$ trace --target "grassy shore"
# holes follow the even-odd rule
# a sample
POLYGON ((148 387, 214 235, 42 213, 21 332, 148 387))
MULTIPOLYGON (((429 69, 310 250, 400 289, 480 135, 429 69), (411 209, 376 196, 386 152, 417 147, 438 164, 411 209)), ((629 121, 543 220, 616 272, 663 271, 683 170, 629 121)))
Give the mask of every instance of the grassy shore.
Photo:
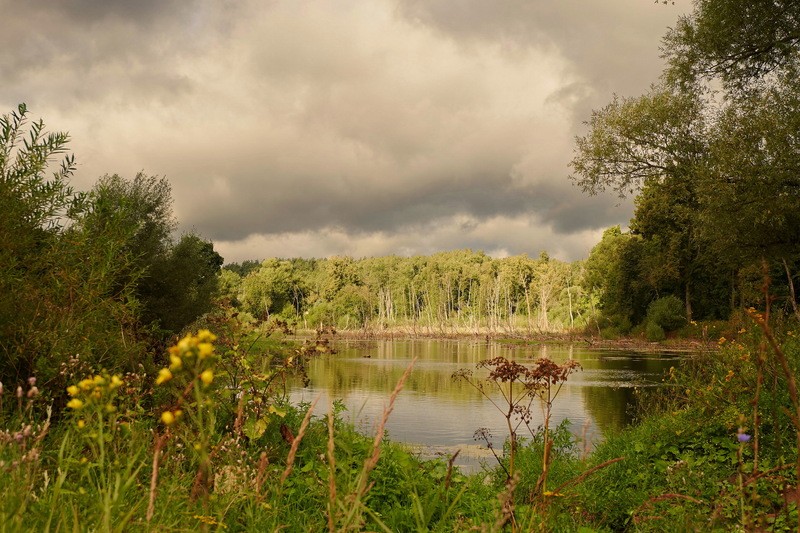
MULTIPOLYGON (((327 416, 316 416, 314 404, 292 405, 286 401, 281 383, 303 372, 305 361, 330 348, 323 341, 294 345, 270 339, 267 353, 249 353, 244 337, 202 330, 184 338, 161 357, 165 366, 156 375, 99 372, 73 377, 67 393, 39 388, 35 380, 2 390, 0 445, 0 531, 584 531, 797 530, 797 455, 796 385, 792 385, 800 360, 800 345, 790 324, 772 330, 754 313, 750 328, 740 328, 738 340, 722 339, 671 373, 668 384, 643 399, 649 409, 634 427, 607 438, 587 456, 582 455, 567 427, 532 428, 513 435, 482 472, 466 476, 453 467, 453 456, 427 461, 385 438, 383 428, 407 374, 400 379, 374 435, 361 435, 342 421, 341 406, 332 405, 327 416)), ((563 368, 539 366, 524 368, 505 360, 486 363, 493 374, 477 386, 519 391, 557 405, 551 385, 570 376, 563 368)), ((497 412, 511 421, 525 409, 497 412)))

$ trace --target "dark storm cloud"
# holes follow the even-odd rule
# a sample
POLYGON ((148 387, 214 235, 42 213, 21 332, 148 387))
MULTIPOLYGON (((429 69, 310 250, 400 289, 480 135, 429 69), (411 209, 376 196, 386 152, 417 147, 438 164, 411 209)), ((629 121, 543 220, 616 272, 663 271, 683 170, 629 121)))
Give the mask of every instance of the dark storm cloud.
POLYGON ((595 94, 581 93, 581 99, 589 99, 576 115, 579 120, 585 120, 585 109, 606 101, 611 92, 635 95, 645 90, 660 75, 662 64, 657 60, 659 39, 689 4, 688 0, 679 0, 676 5, 664 5, 645 0, 624 1, 620 0, 597 1, 593 0, 498 0, 491 2, 483 0, 398 0, 398 12, 410 20, 433 28, 461 43, 500 42, 512 48, 521 46, 544 47, 559 53, 570 63, 570 68, 595 94))
POLYGON ((217 28, 224 27, 223 20, 214 21, 214 27, 208 27, 206 16, 209 10, 203 1, 151 0, 47 0, 31 2, 16 2, 0 0, 0 11, 3 17, 0 35, 0 68, 5 86, 0 99, 22 101, 41 106, 59 102, 63 105, 132 105, 150 102, 151 97, 162 101, 176 98, 190 90, 193 84, 180 66, 186 57, 201 53, 217 34, 217 28))
POLYGON ((617 197, 587 197, 567 179, 574 133, 593 107, 606 103, 612 91, 637 95, 659 74, 658 41, 681 7, 654 5, 648 0, 448 0, 292 1, 150 0, 48 0, 32 2, 0 1, 0 103, 6 111, 23 101, 50 126, 71 131, 79 166, 75 184, 86 189, 104 172, 132 176, 140 170, 166 177, 172 182, 176 211, 183 226, 215 239, 229 260, 278 255, 425 253, 460 247, 482 248, 501 255, 546 250, 565 259, 584 256, 605 226, 627 222, 631 205, 618 206, 617 197))

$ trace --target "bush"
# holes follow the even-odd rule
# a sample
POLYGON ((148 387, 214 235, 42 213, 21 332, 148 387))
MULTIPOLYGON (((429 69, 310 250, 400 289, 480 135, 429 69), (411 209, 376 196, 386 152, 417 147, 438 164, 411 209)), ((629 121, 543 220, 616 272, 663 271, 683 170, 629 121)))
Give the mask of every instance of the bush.
POLYGON ((664 329, 659 325, 653 322, 647 322, 645 330, 646 337, 648 341, 654 342, 663 341, 666 337, 664 329))
MULTIPOLYGON (((681 327, 686 323, 685 312, 682 301, 673 295, 670 295, 651 302, 647 311, 647 322, 658 326, 665 331, 672 331, 681 327)), ((648 338, 650 336, 648 328, 648 338)))

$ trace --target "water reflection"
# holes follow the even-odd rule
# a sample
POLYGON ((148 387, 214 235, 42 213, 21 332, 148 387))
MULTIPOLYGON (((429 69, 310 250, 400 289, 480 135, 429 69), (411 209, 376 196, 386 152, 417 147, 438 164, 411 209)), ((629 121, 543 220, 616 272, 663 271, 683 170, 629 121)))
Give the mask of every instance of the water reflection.
MULTIPOLYGON (((309 387, 293 389, 292 400, 309 401, 319 395, 323 396, 320 405, 328 405, 328 398, 341 400, 347 408, 351 421, 366 432, 370 432, 396 383, 413 358, 419 357, 415 367, 396 403, 388 425, 389 436, 392 440, 424 446, 426 454, 462 448, 462 465, 473 464, 482 454, 472 436, 478 427, 488 427, 492 433, 495 447, 502 445, 505 435, 502 417, 491 403, 476 390, 463 381, 454 381, 451 377, 456 370, 463 368, 475 369, 476 362, 501 355, 525 364, 545 355, 558 363, 573 358, 581 363, 583 370, 571 376, 560 392, 554 406, 552 420, 555 425, 569 418, 573 432, 592 442, 597 442, 605 432, 618 430, 630 422, 630 406, 634 398, 634 387, 650 386, 659 383, 665 370, 679 361, 680 355, 652 355, 592 350, 578 345, 537 345, 426 339, 422 340, 337 341, 334 346, 339 353, 311 360, 308 370, 311 381, 309 387)), ((534 409, 536 416, 532 425, 539 425, 543 418, 538 409, 534 409)), ((521 436, 528 431, 520 429, 521 436)))

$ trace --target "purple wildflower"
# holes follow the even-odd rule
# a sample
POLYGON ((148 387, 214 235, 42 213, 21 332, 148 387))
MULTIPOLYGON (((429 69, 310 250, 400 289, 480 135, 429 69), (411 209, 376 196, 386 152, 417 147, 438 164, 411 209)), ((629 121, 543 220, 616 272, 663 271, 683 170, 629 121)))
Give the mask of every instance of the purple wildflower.
POLYGON ((750 441, 751 439, 751 435, 744 433, 739 433, 737 436, 738 441, 741 443, 746 443, 750 441))

